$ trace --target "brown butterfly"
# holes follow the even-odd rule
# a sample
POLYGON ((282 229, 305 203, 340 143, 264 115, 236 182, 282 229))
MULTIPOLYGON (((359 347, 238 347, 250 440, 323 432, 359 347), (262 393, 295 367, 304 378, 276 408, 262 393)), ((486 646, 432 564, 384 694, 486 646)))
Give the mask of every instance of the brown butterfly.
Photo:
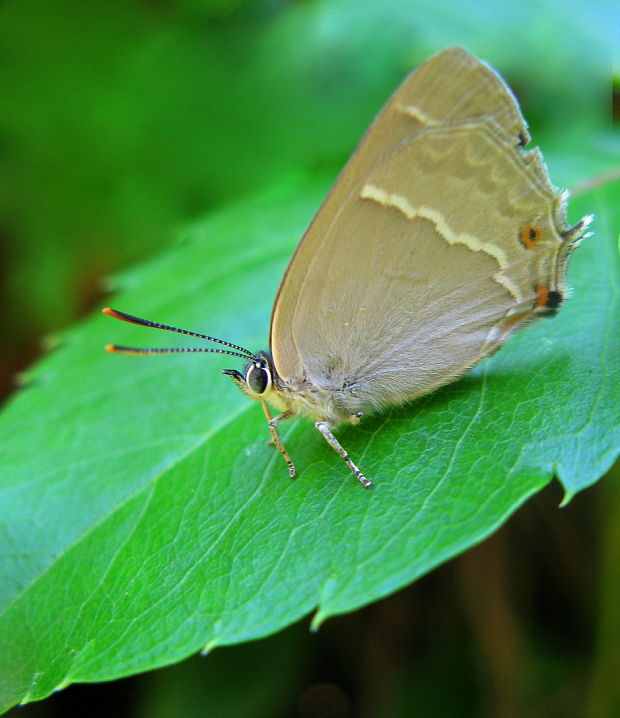
POLYGON ((243 371, 224 370, 249 397, 261 401, 274 442, 295 477, 295 468, 279 436, 277 424, 295 416, 307 416, 366 488, 372 485, 331 432, 340 423, 357 423, 363 415, 412 400, 456 379, 499 348, 512 333, 536 318, 553 315, 566 296, 566 265, 592 218, 588 215, 571 228, 566 223, 566 194, 553 188, 539 149, 524 149, 530 139, 525 121, 510 89, 490 66, 459 48, 450 48, 431 58, 406 78, 370 127, 305 234, 287 268, 274 303, 270 331, 270 352, 253 352, 223 340, 106 309, 104 313, 129 322, 206 339, 226 348, 139 349, 110 345, 108 351, 138 355, 193 351, 221 353, 245 359, 243 371), (268 404, 282 412, 272 419, 268 404))

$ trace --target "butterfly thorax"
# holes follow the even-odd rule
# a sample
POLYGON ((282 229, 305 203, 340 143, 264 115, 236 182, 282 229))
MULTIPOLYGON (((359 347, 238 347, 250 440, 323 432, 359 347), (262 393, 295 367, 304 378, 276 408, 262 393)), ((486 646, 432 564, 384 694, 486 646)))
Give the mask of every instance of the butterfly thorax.
POLYGON ((305 377, 299 378, 282 378, 274 370, 274 395, 266 399, 280 409, 291 411, 296 415, 308 417, 314 421, 325 421, 332 425, 343 423, 357 423, 361 415, 377 410, 359 398, 354 388, 346 386, 339 387, 329 386, 323 386, 305 377))

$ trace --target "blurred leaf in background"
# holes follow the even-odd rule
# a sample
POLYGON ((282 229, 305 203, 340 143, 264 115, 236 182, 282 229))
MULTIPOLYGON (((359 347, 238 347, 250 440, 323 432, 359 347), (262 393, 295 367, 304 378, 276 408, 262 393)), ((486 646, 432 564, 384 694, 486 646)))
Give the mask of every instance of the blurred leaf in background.
MULTIPOLYGON (((412 67, 446 45, 459 44, 493 63, 519 94, 536 143, 543 147, 554 181, 561 186, 584 183, 619 164, 618 138, 609 121, 610 28, 615 17, 612 5, 568 6, 559 2, 456 3, 343 1, 303 2, 57 2, 46 4, 17 0, 0 5, 1 89, 0 160, 3 317, 7 318, 5 373, 26 363, 35 337, 85 313, 100 297, 102 276, 141 256, 155 256, 176 237, 211 236, 214 251, 230 248, 229 235, 236 236, 250 267, 272 231, 275 251, 264 259, 264 275, 250 272, 261 300, 245 302, 234 331, 261 346, 265 343, 269 305, 282 269, 300 234, 285 240, 277 228, 309 220, 321 196, 386 98, 412 67), (307 194, 275 217, 264 213, 251 197, 275 186, 272 197, 307 194), (212 214, 223 203, 245 207, 246 215, 236 210, 212 214)), ((518 708, 535 707, 541 715, 565 715, 576 706, 595 715, 615 715, 610 667, 617 647, 600 624, 601 649, 593 661, 596 678, 588 704, 588 677, 574 678, 593 650, 579 610, 593 609, 592 598, 580 595, 581 579, 594 590, 595 577, 584 568, 593 553, 596 520, 586 513, 580 525, 591 542, 581 555, 569 521, 545 515, 541 522, 559 522, 562 539, 556 545, 547 533, 540 542, 559 554, 569 577, 547 565, 528 567, 523 555, 512 564, 512 549, 499 541, 461 561, 455 579, 441 573, 442 589, 428 603, 416 593, 404 609, 397 593, 387 614, 365 610, 340 637, 330 624, 320 630, 327 649, 302 657, 310 638, 291 628, 277 649, 268 641, 254 646, 257 665, 287 650, 292 661, 264 676, 262 698, 255 683, 244 710, 237 706, 234 715, 290 715, 290 705, 303 705, 312 682, 324 681, 329 669, 360 706, 382 706, 384 710, 359 715, 454 714, 455 707, 465 715, 518 715, 518 708), (504 654, 485 627, 475 588, 482 578, 489 588, 488 616, 503 616, 504 654), (536 591, 543 576, 550 593, 566 603, 566 645, 553 646, 564 628, 536 591), (442 694, 447 681, 456 686, 460 701, 442 694), (519 581, 508 581, 497 566, 517 570, 519 581), (365 619, 392 642, 365 632, 365 619), (408 629, 416 640, 399 644, 398 635, 408 629), (519 600, 517 582, 533 593, 519 600), (506 602, 520 606, 520 622, 506 602), (389 662, 384 654, 397 649, 402 652, 389 662), (565 597, 553 581, 566 581, 565 597), (511 661, 522 661, 521 669, 510 670, 511 661), (458 595, 456 609, 445 594, 458 595), (366 681, 359 680, 359 656, 366 681)), ((190 265, 176 298, 163 283, 156 284, 194 326, 228 335, 213 286, 209 290, 190 265)), ((605 208, 595 230, 604 238, 617 233, 618 184, 581 200, 578 209, 605 208)), ((225 680, 211 680, 208 695, 203 694, 202 664, 186 671, 185 694, 212 708, 231 699, 225 680)), ((156 715, 166 705, 173 716, 179 679, 163 677, 150 692, 162 699, 142 699, 142 715, 156 715)), ((153 268, 165 277, 173 253, 115 280, 116 288, 136 291, 153 268)), ((113 481, 97 484, 87 472, 83 487, 102 503, 132 486, 113 481)), ((175 417, 186 419, 186 434, 176 438, 191 441, 205 425, 180 394, 175 417)), ((23 526, 26 537, 45 527, 46 504, 32 507, 33 526, 23 526)), ((264 429, 250 409, 238 422, 250 439, 264 429)), ((51 422, 46 439, 60 447, 76 439, 51 422)), ((611 560, 600 567, 601 595, 608 595, 615 567, 611 560)), ((617 515, 617 498, 611 489, 601 523, 609 526, 617 515)), ((203 664, 228 675, 235 670, 214 652, 203 664)), ((619 625, 612 592, 599 620, 619 625)), ((193 370, 179 366, 173 379, 181 387, 193 370)), ((226 420, 245 404, 240 396, 226 411, 226 420)), ((72 512, 88 523, 92 504, 72 512)), ((35 380, 55 367, 53 362, 31 373, 35 380)), ((205 267, 219 258, 203 252, 205 267)), ((241 455, 239 461, 255 462, 253 455, 241 455)), ((540 548, 534 541, 527 561, 540 548)), ((170 372, 164 366, 144 372, 170 372)), ((242 297, 254 286, 244 283, 242 297)), ((62 340, 72 346, 71 331, 62 340)))
MULTIPOLYGON (((593 163, 609 163, 601 132, 608 109, 608 48, 601 42, 610 18, 594 9, 566 12, 561 4, 483 3, 466 9, 454 4, 396 2, 387 4, 349 0, 312 2, 103 2, 10 0, 0 6, 0 30, 2 109, 0 116, 0 240, 2 244, 3 302, 9 352, 21 352, 43 333, 59 328, 91 307, 99 295, 101 276, 170 242, 180 225, 210 208, 302 172, 324 168, 334 175, 383 101, 411 68, 442 46, 458 43, 494 62, 520 92, 539 143, 578 157, 562 164, 559 180, 568 185, 591 172, 593 163)), ((25 364, 17 355, 10 366, 25 364)))

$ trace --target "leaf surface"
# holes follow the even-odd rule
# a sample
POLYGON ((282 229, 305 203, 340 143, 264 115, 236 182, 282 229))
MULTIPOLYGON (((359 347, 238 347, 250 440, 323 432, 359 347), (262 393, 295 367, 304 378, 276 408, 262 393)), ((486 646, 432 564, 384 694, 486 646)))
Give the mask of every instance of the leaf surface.
MULTIPOLYGON (((292 482, 279 453, 266 443, 268 433, 260 407, 243 396, 219 370, 238 366, 238 359, 213 355, 171 355, 143 359, 105 354, 102 347, 109 341, 140 347, 177 344, 177 336, 96 317, 58 337, 58 347, 29 373, 29 383, 2 415, 3 465, 0 501, 3 552, 0 558, 0 695, 4 706, 41 697, 71 682, 105 680, 170 663, 198 650, 266 635, 315 610, 314 624, 383 597, 484 538, 556 473, 569 496, 597 480, 613 462, 619 447, 618 253, 611 228, 619 224, 610 207, 618 206, 618 182, 573 203, 572 212, 596 211, 596 232, 574 255, 569 274, 574 293, 555 319, 541 321, 518 335, 464 379, 416 402, 338 432, 342 443, 376 485, 364 491, 308 421, 285 424, 282 434, 300 476, 292 482)), ((237 204, 201 223, 164 256, 118 278, 113 306, 135 314, 219 336, 252 349, 265 348, 272 299, 289 256, 327 188, 323 182, 237 204)))

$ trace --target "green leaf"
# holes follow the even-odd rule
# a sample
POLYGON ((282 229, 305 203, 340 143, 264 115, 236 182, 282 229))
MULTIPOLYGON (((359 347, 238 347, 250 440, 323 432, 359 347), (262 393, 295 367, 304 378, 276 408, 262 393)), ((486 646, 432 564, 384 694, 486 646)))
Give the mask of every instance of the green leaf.
MULTIPOLYGON (((270 634, 315 610, 313 625, 387 595, 487 536, 556 473, 570 496, 598 479, 613 462, 619 446, 618 256, 611 209, 618 206, 619 183, 574 201, 570 212, 596 211, 596 235, 582 243, 569 268, 574 295, 555 319, 542 321, 521 333, 464 379, 416 402, 339 432, 341 442, 377 486, 364 491, 310 423, 299 420, 283 427, 283 438, 300 476, 292 482, 279 453, 267 444, 268 432, 261 410, 218 372, 240 362, 215 355, 177 355, 141 358, 108 355, 102 349, 108 341, 137 346, 165 345, 170 336, 98 316, 57 338, 58 347, 28 375, 29 384, 5 411, 0 423, 4 454, 0 501, 3 552, 0 558, 0 706, 41 698, 71 682, 106 680, 174 662, 194 652, 270 634)), ((181 243, 156 260, 118 278, 113 307, 217 336, 251 348, 265 348, 271 303, 288 258, 326 190, 326 182, 292 189, 234 205, 199 225, 181 243)))

